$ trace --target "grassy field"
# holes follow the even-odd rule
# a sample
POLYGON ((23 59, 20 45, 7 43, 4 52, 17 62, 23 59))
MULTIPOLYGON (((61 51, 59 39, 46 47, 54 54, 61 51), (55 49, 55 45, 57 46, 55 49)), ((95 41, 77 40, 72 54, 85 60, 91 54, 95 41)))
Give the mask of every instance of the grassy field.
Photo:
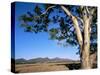
POLYGON ((33 72, 40 72, 53 71, 59 71, 68 70, 68 66, 67 68, 66 65, 62 65, 62 62, 60 66, 60 63, 56 64, 58 63, 38 63, 36 64, 17 64, 15 65, 15 69, 16 73, 20 73, 33 72))
MULTIPOLYGON (((56 63, 15 64, 15 73, 28 73, 28 72, 50 72, 50 71, 67 71, 67 70, 74 70, 75 68, 76 70, 80 69, 80 62, 60 62, 59 64, 57 61, 56 63)), ((95 69, 96 67, 94 67, 95 69)), ((95 65, 94 65, 95 66, 95 65)))

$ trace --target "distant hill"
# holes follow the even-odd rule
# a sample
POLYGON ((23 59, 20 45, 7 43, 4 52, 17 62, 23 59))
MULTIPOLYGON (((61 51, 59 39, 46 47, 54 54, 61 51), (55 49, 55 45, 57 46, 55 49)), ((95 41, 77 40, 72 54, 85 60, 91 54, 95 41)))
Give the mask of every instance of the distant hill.
POLYGON ((16 64, 27 63, 27 60, 22 58, 18 59, 16 59, 15 62, 16 64))
POLYGON ((22 58, 20 59, 16 59, 15 62, 17 64, 25 64, 38 63, 47 63, 45 62, 49 63, 47 62, 51 63, 54 62, 52 63, 57 62, 72 62, 74 60, 61 58, 55 57, 57 58, 51 58, 53 59, 47 58, 36 58, 27 60, 22 58))

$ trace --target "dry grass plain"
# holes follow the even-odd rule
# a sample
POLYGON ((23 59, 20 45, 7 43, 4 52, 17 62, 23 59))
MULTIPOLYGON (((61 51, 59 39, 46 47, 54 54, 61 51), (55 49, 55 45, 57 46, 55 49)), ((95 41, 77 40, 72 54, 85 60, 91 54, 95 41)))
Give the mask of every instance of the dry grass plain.
POLYGON ((54 63, 40 63, 42 64, 38 63, 36 64, 19 64, 15 65, 15 72, 18 73, 22 73, 35 72, 41 72, 54 71, 60 71, 67 70, 69 69, 65 66, 67 65, 58 65, 54 63))

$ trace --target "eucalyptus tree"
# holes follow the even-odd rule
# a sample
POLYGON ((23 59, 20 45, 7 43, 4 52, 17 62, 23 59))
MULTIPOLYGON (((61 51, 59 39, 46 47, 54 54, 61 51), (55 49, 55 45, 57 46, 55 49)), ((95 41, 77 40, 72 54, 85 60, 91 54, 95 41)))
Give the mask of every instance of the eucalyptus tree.
POLYGON ((50 34, 50 38, 53 40, 57 40, 65 46, 67 46, 69 44, 75 46, 77 46, 79 50, 80 60, 81 64, 81 68, 86 69, 87 69, 91 68, 90 55, 91 49, 92 51, 92 52, 96 50, 97 46, 97 7, 85 6, 66 5, 53 4, 36 4, 38 5, 34 5, 33 11, 27 11, 26 14, 21 15, 20 17, 21 25, 27 33, 28 32, 32 32, 37 33, 42 32, 46 32, 50 34))

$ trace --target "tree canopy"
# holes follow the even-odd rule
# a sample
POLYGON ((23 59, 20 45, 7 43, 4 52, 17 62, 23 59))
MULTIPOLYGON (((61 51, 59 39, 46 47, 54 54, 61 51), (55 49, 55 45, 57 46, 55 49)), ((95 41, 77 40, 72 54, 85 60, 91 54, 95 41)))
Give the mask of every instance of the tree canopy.
MULTIPOLYGON (((46 32, 50 34, 50 39, 54 40, 58 40, 61 44, 62 41, 63 46, 67 46, 69 44, 75 46, 77 46, 80 50, 77 37, 75 29, 73 25, 74 24, 72 20, 72 16, 70 16, 67 14, 65 12, 61 7, 61 5, 57 4, 38 4, 34 6, 33 12, 27 11, 29 12, 25 12, 27 13, 20 16, 21 26, 22 27, 23 27, 25 32, 33 32, 37 34, 37 33, 42 32, 46 32)), ((91 19, 91 24, 90 22, 91 27, 90 34, 90 47, 92 52, 96 50, 97 50, 97 9, 96 7, 84 6, 67 5, 63 5, 64 7, 68 9, 73 16, 75 16, 75 17, 78 21, 80 30, 82 34, 82 38, 84 36, 83 33, 84 27, 83 23, 84 23, 82 19, 86 14, 82 12, 84 11, 82 10, 86 10, 86 12, 89 16, 90 15, 94 18, 91 19), (94 10, 94 14, 90 14, 87 12, 89 11, 93 12, 92 11, 93 8, 94 10), (88 10, 87 9, 88 7, 88 10)))

